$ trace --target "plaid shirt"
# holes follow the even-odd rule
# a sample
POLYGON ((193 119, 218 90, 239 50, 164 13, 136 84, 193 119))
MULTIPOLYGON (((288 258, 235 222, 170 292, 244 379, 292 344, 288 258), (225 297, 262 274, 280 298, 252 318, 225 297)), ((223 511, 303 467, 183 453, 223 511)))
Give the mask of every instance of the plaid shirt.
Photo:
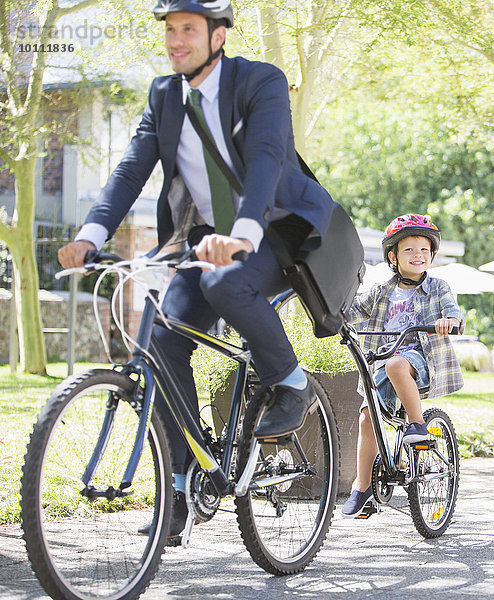
MULTIPOLYGON (((460 389, 463 385, 461 369, 448 336, 431 335, 419 331, 418 336, 429 369, 430 389, 421 393, 421 397, 437 397, 452 393, 460 389)), ((441 317, 456 317, 460 322, 460 333, 464 330, 465 320, 452 293, 448 284, 444 280, 428 276, 414 291, 413 298, 416 321, 416 325, 432 325, 441 317)), ((349 312, 349 321, 368 331, 382 331, 384 327, 390 297, 397 283, 396 274, 387 282, 376 284, 367 292, 356 297, 349 312)), ((382 336, 364 336, 362 347, 365 353, 370 350, 376 352, 384 341, 382 336)))

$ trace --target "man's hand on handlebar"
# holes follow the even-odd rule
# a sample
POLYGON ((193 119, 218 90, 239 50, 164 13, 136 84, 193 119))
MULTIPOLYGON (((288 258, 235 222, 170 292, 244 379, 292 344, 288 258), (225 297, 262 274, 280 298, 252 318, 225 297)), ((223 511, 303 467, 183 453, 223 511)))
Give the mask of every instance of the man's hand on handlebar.
POLYGON ((443 336, 447 335, 452 331, 453 327, 459 327, 460 323, 457 318, 451 317, 453 318, 442 318, 438 319, 435 323, 435 329, 436 333, 443 336))
POLYGON ((88 251, 97 249, 92 242, 85 240, 80 240, 75 242, 71 242, 58 250, 58 259, 61 266, 65 269, 77 267, 82 267, 84 264, 84 259, 88 251))
POLYGON ((196 256, 200 260, 212 263, 216 266, 224 266, 233 264, 234 260, 233 255, 243 251, 249 253, 253 251, 253 247, 251 242, 245 239, 234 238, 216 234, 212 234, 204 237, 195 249, 196 256))

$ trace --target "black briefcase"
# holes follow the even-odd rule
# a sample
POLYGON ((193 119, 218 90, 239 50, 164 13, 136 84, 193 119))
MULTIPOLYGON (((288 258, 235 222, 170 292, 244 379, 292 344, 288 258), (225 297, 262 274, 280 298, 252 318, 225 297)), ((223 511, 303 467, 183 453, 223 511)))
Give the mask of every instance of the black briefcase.
POLYGON ((347 310, 350 306, 361 283, 365 272, 364 251, 355 227, 344 209, 337 202, 333 210, 328 230, 318 249, 307 251, 302 248, 295 259, 291 259, 279 235, 268 228, 268 239, 279 262, 312 322, 315 336, 320 338, 335 335, 341 327, 347 310))

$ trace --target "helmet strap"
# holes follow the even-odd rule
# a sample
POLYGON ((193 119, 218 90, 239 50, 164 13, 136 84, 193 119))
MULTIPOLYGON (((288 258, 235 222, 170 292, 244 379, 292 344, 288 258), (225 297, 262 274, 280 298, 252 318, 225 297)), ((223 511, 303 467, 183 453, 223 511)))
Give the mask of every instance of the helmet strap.
POLYGON ((404 277, 397 271, 398 282, 406 285, 413 286, 418 286, 425 280, 427 273, 425 272, 422 274, 418 281, 413 280, 409 278, 404 277))

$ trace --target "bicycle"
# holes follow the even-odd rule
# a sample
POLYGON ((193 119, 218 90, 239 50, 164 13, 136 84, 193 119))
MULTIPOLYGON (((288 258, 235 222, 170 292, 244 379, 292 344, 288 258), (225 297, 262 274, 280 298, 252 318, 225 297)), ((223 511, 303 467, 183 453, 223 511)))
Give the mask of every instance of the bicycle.
MULTIPOLYGON (((341 343, 347 346, 354 359, 361 377, 379 452, 373 464, 371 482, 374 499, 367 502, 363 512, 358 518, 366 519, 390 503, 395 487, 402 486, 407 492, 411 516, 416 529, 424 538, 437 538, 447 530, 453 516, 458 492, 459 478, 459 455, 457 439, 452 421, 444 411, 438 408, 429 408, 424 412, 423 417, 430 435, 430 440, 404 445, 403 436, 406 424, 406 412, 401 404, 395 414, 391 413, 377 390, 369 367, 377 360, 390 358, 409 334, 420 332, 435 334, 435 325, 409 327, 403 331, 385 331, 386 336, 397 336, 396 341, 386 350, 379 353, 370 351, 365 356, 360 348, 359 335, 382 335, 383 331, 357 331, 345 322, 340 330, 341 343), (392 451, 385 426, 385 422, 396 431, 395 443, 392 451)), ((455 326, 451 333, 456 335, 459 329, 455 326)))
POLYGON ((331 404, 323 388, 311 374, 307 374, 318 396, 318 407, 298 432, 277 440, 255 440, 253 432, 263 414, 268 394, 261 390, 246 341, 235 344, 161 313, 160 286, 148 288, 138 336, 132 341, 125 330, 116 301, 127 281, 162 272, 164 268, 185 268, 210 265, 195 261, 191 251, 152 258, 151 253, 138 261, 123 261, 114 255, 95 253, 88 257, 85 268, 67 270, 61 273, 102 271, 94 290, 95 298, 102 278, 113 272, 120 277, 112 301, 112 313, 125 341, 133 343, 132 359, 128 363, 72 376, 57 386, 35 423, 26 454, 21 481, 21 515, 26 547, 33 570, 47 593, 54 599, 86 600, 91 598, 134 599, 145 591, 158 569, 168 536, 172 497, 172 473, 165 425, 153 405, 158 387, 195 457, 187 472, 185 496, 189 513, 181 544, 188 547, 193 525, 214 518, 223 499, 234 498, 239 529, 244 543, 254 561, 267 572, 278 575, 300 572, 312 561, 325 540, 335 506, 340 461, 338 431, 331 404), (160 354, 152 329, 155 323, 225 355, 238 363, 228 422, 219 436, 207 425, 202 428, 187 408, 179 385, 160 354), (137 536, 138 526, 151 521, 149 536, 137 536))

